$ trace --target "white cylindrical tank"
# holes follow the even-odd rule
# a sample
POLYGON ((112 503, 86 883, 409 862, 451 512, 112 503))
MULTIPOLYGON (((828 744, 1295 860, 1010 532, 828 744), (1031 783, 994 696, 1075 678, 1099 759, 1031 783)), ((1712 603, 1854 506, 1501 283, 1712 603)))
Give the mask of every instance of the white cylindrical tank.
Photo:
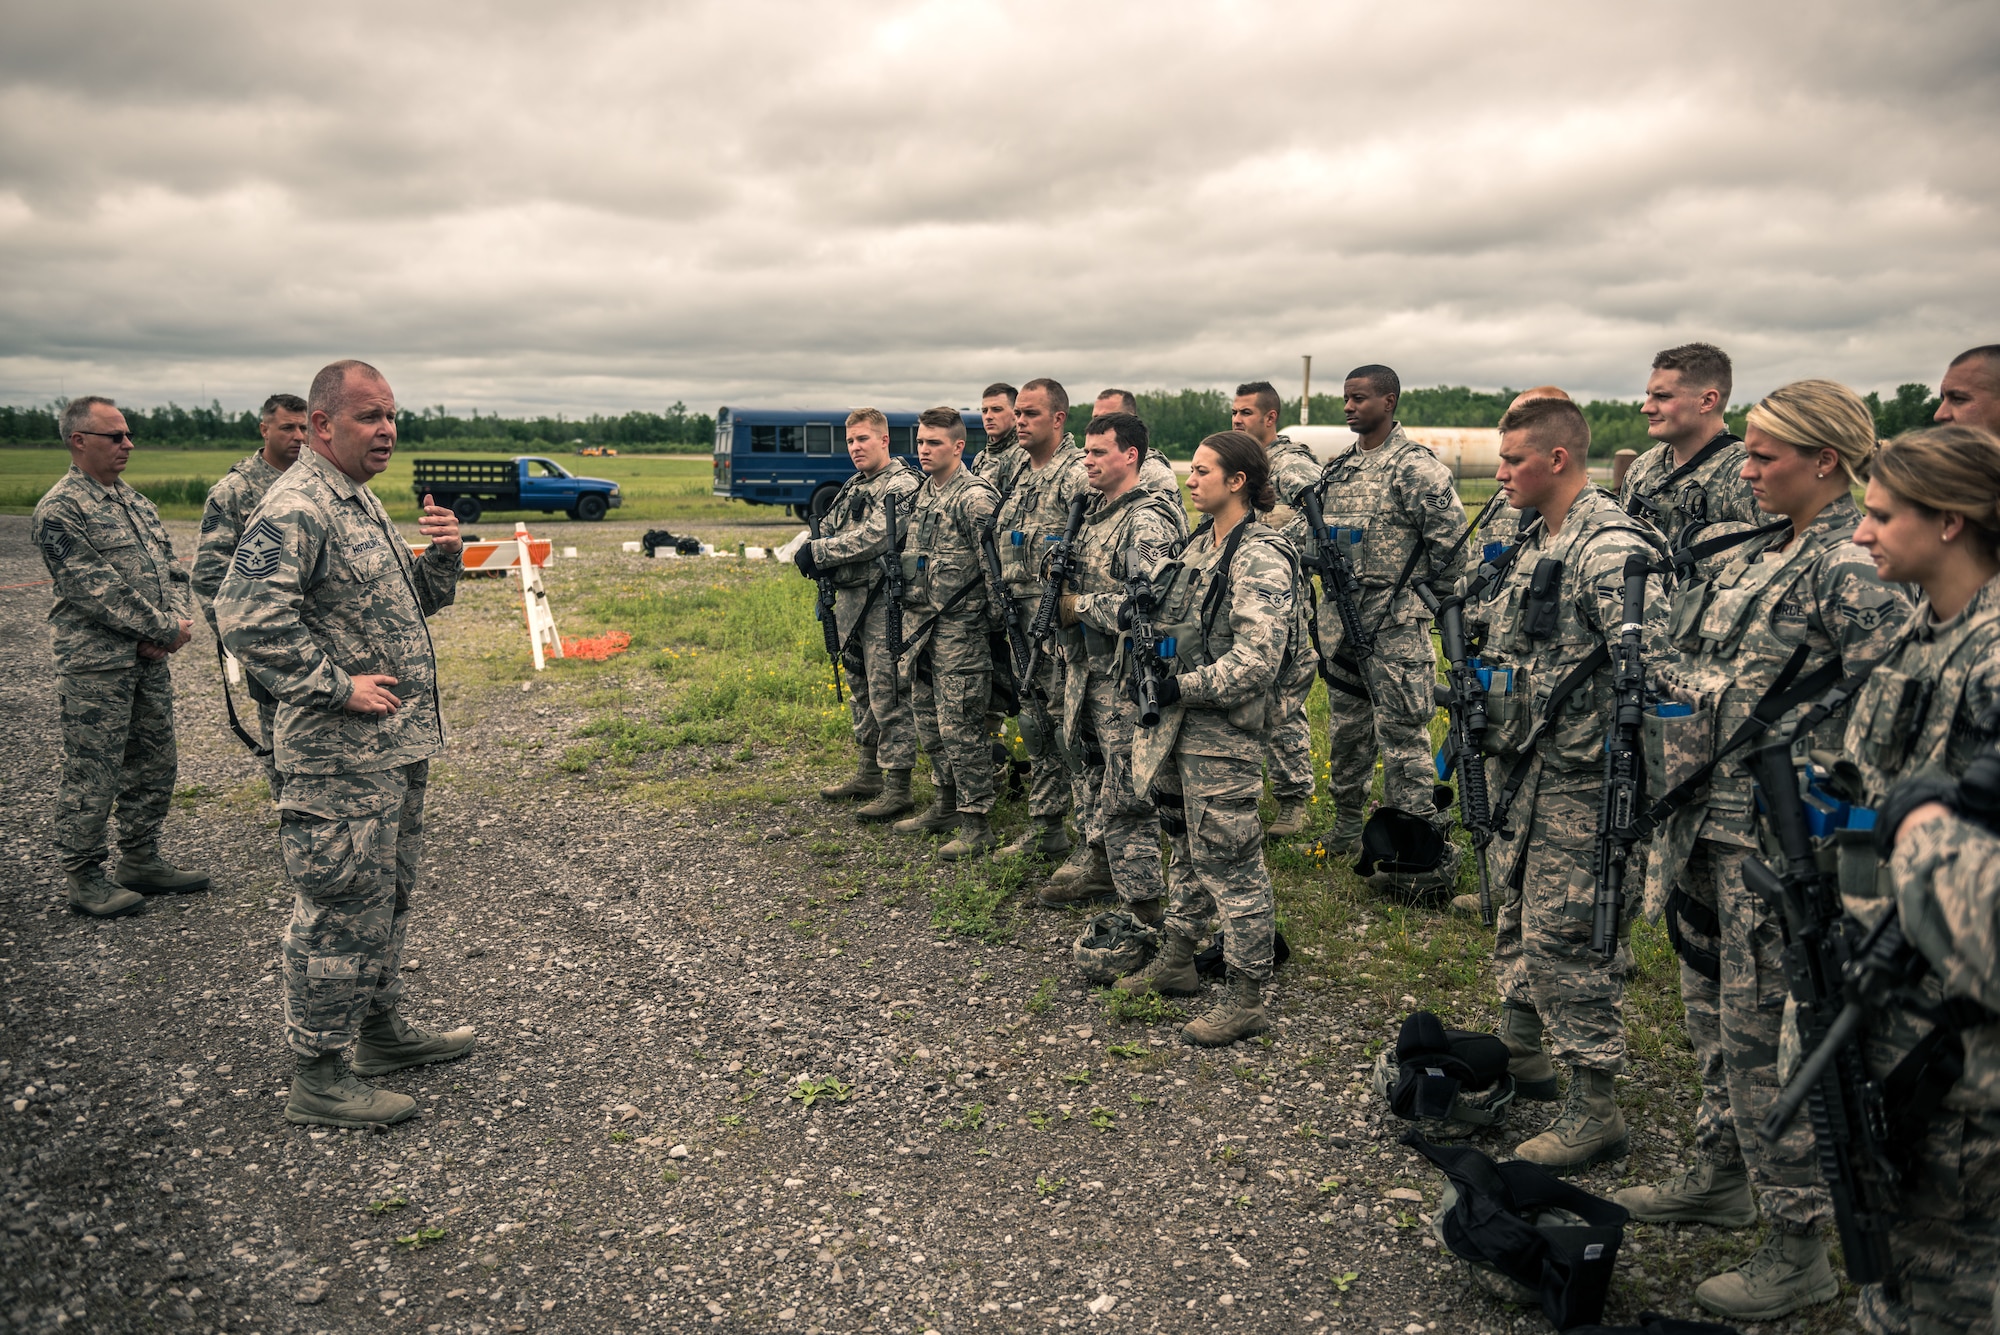
MULTIPOLYGON (((1451 470, 1455 477, 1491 478, 1498 465, 1499 433, 1497 428, 1455 427, 1405 427, 1405 432, 1413 440, 1430 448, 1451 470)), ((1283 433, 1295 442, 1305 445, 1323 464, 1351 447, 1356 437, 1344 426, 1290 426, 1283 433)))

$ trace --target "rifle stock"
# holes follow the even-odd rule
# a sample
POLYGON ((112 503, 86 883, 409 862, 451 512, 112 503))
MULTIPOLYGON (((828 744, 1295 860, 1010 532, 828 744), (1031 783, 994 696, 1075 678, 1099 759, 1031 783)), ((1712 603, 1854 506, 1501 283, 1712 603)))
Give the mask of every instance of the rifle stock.
MULTIPOLYGON (((842 703, 841 645, 835 612, 836 596, 831 577, 822 575, 816 577, 817 595, 815 615, 822 625, 824 646, 830 660, 837 703, 842 703)), ((820 537, 826 505, 816 501, 807 508, 807 518, 810 538, 816 542, 820 537)))
POLYGON ((1163 676, 1162 653, 1172 653, 1172 640, 1163 642, 1158 633, 1154 589, 1149 573, 1136 573, 1141 554, 1135 549, 1127 553, 1126 605, 1129 628, 1127 635, 1128 664, 1132 677, 1133 694, 1138 706, 1138 725, 1145 728, 1157 727, 1161 717, 1160 693, 1163 676))
POLYGON ((1034 674, 1038 666, 1019 611, 1005 584, 997 547, 994 518, 989 518, 981 529, 981 545, 988 579, 1000 608, 1010 655, 1017 678, 1017 696, 1023 721, 1038 734, 1035 744, 1039 753, 1053 752, 1066 768, 1073 768, 1070 757, 1034 674))
POLYGON ((1357 664, 1365 662, 1375 651, 1374 637, 1362 623, 1360 608, 1362 589, 1339 539, 1340 530, 1328 530, 1315 486, 1306 486, 1294 497, 1294 507, 1304 514, 1312 533, 1311 554, 1304 563, 1319 578, 1324 597, 1333 602, 1341 624, 1346 648, 1357 664))
POLYGON ((886 602, 885 613, 887 634, 892 658, 900 660, 905 647, 903 636, 903 602, 904 588, 901 557, 902 539, 897 527, 897 503, 895 493, 889 492, 884 497, 889 543, 888 550, 879 558, 884 573, 886 602))
POLYGON ((1597 850, 1597 887, 1593 910, 1591 947, 1595 953, 1608 960, 1616 954, 1624 901, 1624 882, 1632 846, 1637 841, 1644 783, 1640 736, 1646 699, 1642 650, 1645 584, 1652 567, 1644 556, 1632 555, 1625 564, 1620 638, 1613 662, 1614 718, 1608 741, 1597 850))
POLYGON ((1075 547, 1089 501, 1088 493, 1079 492, 1071 501, 1065 530, 1061 543, 1048 557, 1047 583, 1030 627, 1029 636, 1031 647, 1037 655, 1051 637, 1059 602, 1066 585, 1075 573, 1075 547))
POLYGON ((1439 598, 1427 582, 1419 580, 1412 589, 1436 621, 1447 666, 1446 683, 1439 691, 1451 717, 1448 742, 1457 784, 1461 823, 1472 836, 1479 881, 1479 905, 1483 923, 1490 927, 1496 923, 1487 855, 1494 832, 1482 741, 1486 725, 1486 693, 1471 665, 1461 597, 1439 598))

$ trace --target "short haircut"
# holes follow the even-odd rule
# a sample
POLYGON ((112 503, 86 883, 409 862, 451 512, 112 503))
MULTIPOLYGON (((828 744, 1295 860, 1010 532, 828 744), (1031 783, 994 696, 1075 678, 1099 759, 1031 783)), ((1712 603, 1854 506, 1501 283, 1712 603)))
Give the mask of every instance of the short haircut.
POLYGON ((344 401, 346 385, 351 374, 357 371, 378 380, 386 380, 373 365, 354 359, 343 359, 327 365, 316 374, 309 389, 308 413, 324 412, 331 416, 337 412, 344 401))
POLYGON ((1790 383, 1773 391, 1748 410, 1745 427, 1810 454, 1827 448, 1834 451, 1852 486, 1863 486, 1869 474, 1877 445, 1875 420, 1865 401, 1849 387, 1828 379, 1810 379, 1790 383))
POLYGON ((1092 417, 1085 429, 1085 437, 1108 434, 1113 436, 1119 449, 1137 449, 1139 463, 1143 463, 1146 457, 1149 441, 1148 429, 1140 418, 1133 413, 1119 412, 1092 417))
POLYGON ((93 395, 84 395, 66 401, 61 411, 59 428, 62 441, 66 446, 71 435, 87 429, 94 407, 101 405, 116 408, 115 401, 108 397, 93 395))
POLYGON ((1881 445, 1874 459, 1871 479, 1907 503, 1934 514, 1957 514, 1962 516, 1988 554, 2000 549, 2000 439, 1983 429, 1959 424, 1949 424, 1905 433, 1881 445))
POLYGON ((278 410, 302 414, 308 411, 307 401, 291 393, 276 393, 267 398, 260 411, 260 421, 269 422, 278 410))
POLYGON ((921 411, 918 420, 918 426, 943 430, 947 436, 963 442, 966 437, 965 423, 959 410, 948 406, 938 406, 921 411))
POLYGON ((1004 382, 996 382, 983 389, 981 396, 982 400, 998 396, 1004 396, 1010 407, 1015 403, 1019 391, 1013 386, 1004 382))
POLYGON ((1281 397, 1275 387, 1265 380, 1240 384, 1236 389, 1234 397, 1255 396, 1256 408, 1260 414, 1280 411, 1282 407, 1281 397))
POLYGON ((1351 370, 1347 375, 1346 380, 1363 379, 1380 395, 1400 397, 1400 379, 1394 370, 1382 364, 1367 364, 1351 370))
POLYGON ((1982 359, 1986 362, 1989 373, 2000 378, 2000 344, 1989 344, 1968 349, 1952 359, 1949 365, 1951 369, 1974 359, 1982 359))
POLYGON ((1056 413, 1067 414, 1070 405, 1070 401, 1066 391, 1059 381, 1049 378, 1036 378, 1025 383, 1021 388, 1021 392, 1032 390, 1042 390, 1047 396, 1051 412, 1056 413))
POLYGON ((1499 429, 1503 433, 1523 432, 1533 447, 1546 455, 1559 447, 1566 449, 1580 461, 1587 458, 1591 437, 1588 422, 1574 402, 1567 399, 1537 398, 1512 406, 1502 418, 1499 429))
POLYGON ((1724 405, 1728 402, 1733 386, 1733 367, 1730 357, 1718 347, 1705 342, 1694 342, 1661 351, 1653 358, 1652 369, 1674 371, 1680 374, 1685 382, 1695 387, 1717 389, 1724 405))
POLYGON ((1117 400, 1119 404, 1119 411, 1129 414, 1136 414, 1137 406, 1136 396, 1131 391, 1114 388, 1108 388, 1097 393, 1095 401, 1102 401, 1108 398, 1117 400))
POLYGON ((845 420, 844 427, 852 427, 858 425, 866 425, 887 436, 888 422, 885 414, 873 407, 861 407, 852 411, 845 420))

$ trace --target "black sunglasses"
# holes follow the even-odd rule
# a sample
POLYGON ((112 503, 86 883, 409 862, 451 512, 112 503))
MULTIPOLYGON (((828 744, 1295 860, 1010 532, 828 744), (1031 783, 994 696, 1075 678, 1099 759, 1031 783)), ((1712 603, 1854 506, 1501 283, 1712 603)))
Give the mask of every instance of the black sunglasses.
POLYGON ((113 432, 87 431, 80 431, 75 434, 102 437, 116 442, 123 441, 132 441, 136 443, 133 435, 130 430, 113 432))

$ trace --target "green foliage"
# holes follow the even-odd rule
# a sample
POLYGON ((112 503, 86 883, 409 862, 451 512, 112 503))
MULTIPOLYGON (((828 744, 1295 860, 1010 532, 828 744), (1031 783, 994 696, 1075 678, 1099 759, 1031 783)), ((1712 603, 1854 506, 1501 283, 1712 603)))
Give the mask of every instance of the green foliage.
POLYGON ((1052 1178, 1038 1174, 1036 1181, 1036 1188, 1039 1196, 1046 1198, 1069 1186, 1068 1179, 1060 1177, 1052 1178))
POLYGON ((986 1106, 977 1102, 962 1106, 961 1116, 946 1115, 940 1122, 941 1129, 951 1131, 977 1131, 983 1126, 986 1118, 986 1106))
POLYGON ((817 1080, 800 1076, 787 1097, 800 1101, 803 1107, 810 1108, 819 1098, 827 1098, 838 1103, 845 1103, 851 1096, 853 1085, 839 1081, 835 1076, 817 1080))
POLYGON ((427 1246, 443 1240, 448 1236, 448 1230, 440 1226, 421 1228, 409 1235, 401 1236, 394 1239, 396 1243, 407 1247, 412 1251, 421 1250, 427 1246))
MULTIPOLYGON (((1205 436, 1230 429, 1231 394, 1221 389, 1168 391, 1164 389, 1134 393, 1138 403, 1138 414, 1147 424, 1151 444, 1173 458, 1188 459, 1205 436)), ((1072 428, 1080 436, 1084 423, 1080 420, 1072 428)))
POLYGON ((1877 392, 1870 392, 1864 399, 1874 418, 1878 438, 1889 439, 1904 433, 1933 425, 1935 414, 1941 404, 1941 398, 1932 395, 1928 386, 1920 383, 1907 383, 1899 386, 1893 398, 1885 403, 1877 392))

